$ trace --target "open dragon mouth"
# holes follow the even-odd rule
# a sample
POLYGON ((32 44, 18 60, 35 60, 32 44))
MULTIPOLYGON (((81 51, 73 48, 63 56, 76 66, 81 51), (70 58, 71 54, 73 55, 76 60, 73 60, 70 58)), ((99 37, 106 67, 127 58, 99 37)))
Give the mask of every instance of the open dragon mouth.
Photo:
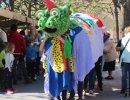
POLYGON ((57 29, 55 28, 49 28, 45 27, 44 30, 45 31, 48 33, 53 33, 57 31, 57 29))

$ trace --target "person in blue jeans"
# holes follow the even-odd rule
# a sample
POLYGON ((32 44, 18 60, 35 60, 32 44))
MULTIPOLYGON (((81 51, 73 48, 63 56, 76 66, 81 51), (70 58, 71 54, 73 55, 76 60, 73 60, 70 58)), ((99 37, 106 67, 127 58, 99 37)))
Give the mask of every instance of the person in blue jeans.
POLYGON ((129 26, 125 28, 125 35, 122 39, 121 44, 121 48, 123 48, 124 49, 122 53, 120 61, 122 66, 122 77, 123 85, 125 92, 126 95, 128 89, 129 91, 128 90, 129 94, 130 97, 130 26, 129 26))
POLYGON ((123 87, 124 87, 126 93, 128 88, 129 89, 128 93, 129 92, 129 96, 130 96, 130 63, 124 63, 122 64, 122 81, 123 81, 123 87), (127 82, 127 81, 129 81, 127 82), (128 84, 127 84, 128 83, 128 84))

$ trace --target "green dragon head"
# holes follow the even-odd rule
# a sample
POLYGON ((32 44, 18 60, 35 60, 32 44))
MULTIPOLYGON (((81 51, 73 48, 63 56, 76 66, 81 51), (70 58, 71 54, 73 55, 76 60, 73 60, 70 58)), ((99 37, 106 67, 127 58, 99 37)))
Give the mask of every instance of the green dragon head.
POLYGON ((38 19, 38 23, 39 29, 45 31, 46 33, 46 35, 50 36, 48 37, 53 37, 60 34, 65 34, 63 33, 67 32, 70 27, 71 23, 70 18, 70 10, 71 4, 69 3, 63 6, 56 7, 52 1, 48 0, 46 0, 47 8, 49 9, 43 10, 38 10, 36 13, 36 18, 38 19), (54 6, 52 7, 49 6, 54 6), (50 3, 51 1, 51 5, 50 3))

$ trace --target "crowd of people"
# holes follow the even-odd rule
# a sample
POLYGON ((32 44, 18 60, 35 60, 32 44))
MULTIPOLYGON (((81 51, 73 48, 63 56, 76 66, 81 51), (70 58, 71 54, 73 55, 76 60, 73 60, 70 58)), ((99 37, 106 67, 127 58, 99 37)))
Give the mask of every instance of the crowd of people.
MULTIPOLYGON (((13 87, 13 84, 18 84, 19 80, 24 80, 24 83, 30 84, 34 81, 36 81, 37 77, 40 73, 40 60, 44 58, 43 56, 41 59, 41 54, 39 48, 41 43, 43 43, 48 39, 44 38, 44 42, 42 42, 42 36, 44 35, 43 32, 35 30, 34 28, 35 35, 25 35, 25 31, 23 30, 20 32, 17 31, 17 25, 13 24, 12 24, 10 28, 10 31, 8 35, 2 30, 0 30, 0 80, 0 90, 9 93, 7 94, 13 93, 16 91, 13 87)), ((130 61, 129 52, 130 42, 129 44, 130 36, 130 27, 127 27, 124 32, 125 33, 123 38, 118 43, 117 47, 114 46, 114 41, 110 38, 111 34, 109 32, 105 31, 104 30, 103 37, 104 47, 103 51, 103 55, 99 57, 95 64, 95 66, 89 73, 85 78, 83 83, 79 83, 79 84, 83 84, 84 83, 83 87, 84 93, 90 92, 88 93, 93 94, 96 86, 95 87, 95 82, 97 79, 97 89, 99 92, 103 92, 102 71, 108 71, 108 76, 104 78, 108 80, 113 80, 114 78, 112 75, 112 71, 116 70, 115 69, 116 60, 118 57, 117 51, 120 51, 120 56, 119 58, 121 63, 122 75, 122 80, 121 93, 125 93, 125 95, 128 88, 129 87, 130 87, 130 70, 129 65, 130 61), (129 86, 128 86, 127 82, 127 78, 129 78, 129 86), (129 77, 127 76, 129 73, 129 77)), ((81 86, 79 95, 80 94, 82 97, 82 86, 81 86)), ((74 96, 74 92, 70 90, 70 95, 74 96)), ((129 97, 130 95, 130 89, 129 90, 129 97)), ((69 99, 72 100, 72 99, 73 98, 69 99)))
MULTIPOLYGON (((1 29, 0 36, 1 34, 0 43, 0 90, 3 91, 4 91, 10 94, 15 92, 15 89, 11 86, 14 84, 18 84, 19 82, 19 80, 24 80, 25 85, 26 84, 29 84, 37 80, 37 76, 39 76, 40 72, 40 59, 39 46, 41 42, 41 33, 36 31, 36 28, 35 30, 35 34, 31 34, 25 35, 25 31, 23 30, 19 32, 17 30, 17 25, 13 24, 12 24, 10 28, 10 30, 8 34, 7 34, 2 30, 1 29)), ((32 31, 34 30, 33 28, 32 31)))

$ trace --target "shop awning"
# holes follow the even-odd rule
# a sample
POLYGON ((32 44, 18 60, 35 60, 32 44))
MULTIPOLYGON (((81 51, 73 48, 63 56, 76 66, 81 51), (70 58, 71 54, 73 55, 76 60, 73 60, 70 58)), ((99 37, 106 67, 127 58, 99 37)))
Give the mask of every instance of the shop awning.
POLYGON ((33 19, 19 14, 15 12, 11 12, 11 11, 0 8, 0 27, 8 27, 12 24, 16 24, 21 26, 24 25, 31 24, 36 25, 37 23, 37 21, 33 19))

